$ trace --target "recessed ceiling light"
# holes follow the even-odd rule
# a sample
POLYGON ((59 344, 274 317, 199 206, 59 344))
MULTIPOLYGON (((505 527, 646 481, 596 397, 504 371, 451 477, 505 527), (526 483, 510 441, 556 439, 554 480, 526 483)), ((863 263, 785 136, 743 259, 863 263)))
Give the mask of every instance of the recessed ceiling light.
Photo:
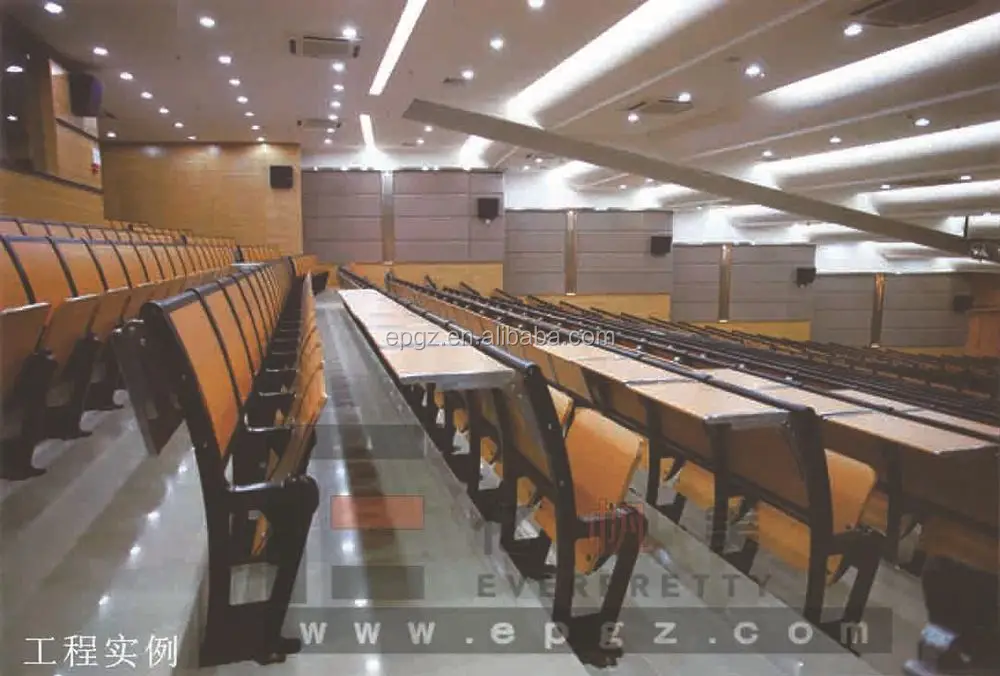
POLYGON ((218 58, 219 63, 225 65, 230 65, 232 62, 232 57, 229 55, 220 55, 218 58))
POLYGON ((345 70, 345 66, 343 62, 339 61, 335 61, 332 65, 332 69, 337 72, 342 72, 345 70))
POLYGON ((246 104, 248 102, 248 98, 245 96, 239 96, 237 99, 238 103, 242 104, 246 104))
POLYGON ((251 130, 256 131, 260 130, 260 125, 256 125, 256 124, 251 126, 251 130))
POLYGON ((843 31, 845 36, 852 37, 859 35, 863 32, 863 26, 858 23, 852 23, 847 25, 843 31))
POLYGON ((333 134, 331 133, 335 133, 336 129, 331 127, 326 129, 326 133, 333 134))
POLYGON ((188 140, 193 141, 197 140, 197 137, 194 135, 192 135, 187 137, 188 140))
POLYGON ((829 142, 832 144, 838 144, 842 143, 842 139, 838 136, 832 136, 834 137, 830 137, 829 142))
POLYGON ((752 63, 745 68, 744 72, 747 77, 754 78, 759 78, 765 76, 762 67, 756 63, 752 63))
POLYGON ((686 103, 691 102, 692 98, 691 93, 687 92, 681 92, 677 97, 677 101, 681 103, 686 103))
POLYGON ((433 171, 439 171, 440 167, 437 165, 435 165, 432 167, 433 171))
POLYGON ((245 117, 254 117, 254 113, 250 111, 247 111, 244 113, 245 117))
POLYGON ((241 80, 237 78, 231 78, 228 83, 232 86, 237 87, 241 85, 241 80))
POLYGON ((767 158, 772 158, 774 155, 773 151, 769 150, 766 150, 762 152, 762 157, 767 158))
POLYGON ((993 214, 992 213, 987 211, 982 214, 982 216, 987 218, 992 217, 993 214))
POLYGON ((540 157, 536 157, 535 156, 534 161, 536 164, 540 164, 543 163, 543 159, 540 157))
POLYGON ((647 184, 653 183, 654 181, 654 179, 646 177, 645 182, 647 184))
POLYGON ((970 175, 962 175, 960 178, 961 181, 970 181, 972 180, 972 176, 970 175))
POLYGON ((627 118, 628 122, 632 123, 636 123, 640 120, 639 114, 633 111, 628 114, 627 118))
POLYGON ((927 127, 930 123, 930 119, 922 117, 914 120, 914 125, 918 127, 927 127))
POLYGON ((345 26, 342 31, 342 36, 347 39, 352 40, 356 38, 358 34, 356 29, 352 26, 345 26))
POLYGON ((109 53, 105 47, 101 46, 95 46, 92 50, 93 54, 99 56, 107 56, 109 53))
POLYGON ((141 98, 148 100, 153 98, 153 96, 150 92, 146 91, 145 91, 140 94, 141 98))
POLYGON ((56 15, 60 14, 64 11, 63 7, 59 4, 54 2, 47 2, 43 7, 45 11, 51 14, 56 15))
POLYGON ((464 69, 461 73, 461 77, 466 80, 472 80, 474 77, 474 71, 470 69, 464 69))
POLYGON ((522 171, 528 171, 531 169, 530 165, 523 165, 522 167, 522 171))
POLYGON ((493 37, 490 42, 490 46, 493 50, 498 51, 502 50, 504 46, 505 42, 503 38, 499 36, 493 37))
POLYGON ((16 122, 18 121, 18 117, 14 114, 10 114, 6 116, 6 119, 11 122, 16 122))
POLYGON ((424 126, 424 130, 426 133, 430 133, 433 132, 433 126, 429 125, 424 126))
POLYGON ((135 78, 134 77, 130 72, 125 71, 120 73, 120 79, 127 81, 131 81, 135 78))
POLYGON ((426 141, 422 138, 417 138, 416 141, 417 145, 423 145, 425 142, 426 141))
POLYGON ((23 73, 23 67, 16 64, 14 64, 9 66, 5 69, 7 73, 14 74, 23 73))
POLYGON ((341 106, 341 102, 336 100, 332 101, 331 100, 330 106, 333 108, 339 109, 341 106))
POLYGON ((340 92, 344 91, 344 85, 339 83, 333 85, 333 89, 336 91, 340 92))
POLYGON ((880 187, 881 190, 889 190, 891 189, 891 185, 889 184, 882 184, 880 187))
POLYGON ((545 4, 545 0, 528 0, 528 4, 529 8, 536 10, 543 8, 545 4))
POLYGON ((329 116, 328 114, 328 119, 332 121, 336 121, 339 120, 339 116, 335 114, 330 114, 329 116))
POLYGON ((116 133, 112 131, 108 131, 105 137, 113 139, 117 137, 116 133))
POLYGON ((266 138, 262 136, 260 136, 256 138, 256 140, 257 142, 262 143, 266 141, 266 138))
POLYGON ((332 144, 332 139, 328 138, 325 138, 324 140, 324 144, 332 144))
POLYGON ((430 167, 426 165, 423 165, 421 168, 422 171, 429 171, 430 169, 430 167))
POLYGON ((207 16, 203 16, 199 18, 199 24, 206 28, 213 28, 216 24, 215 20, 211 17, 207 16))
POLYGON ((175 122, 173 126, 179 129, 184 127, 184 125, 183 123, 178 121, 179 122, 175 122))
POLYGON ((161 107, 158 112, 163 115, 169 114, 169 109, 165 107, 161 107))
POLYGON ((619 190, 623 190, 627 189, 627 185, 625 184, 621 184, 617 187, 619 187, 619 190))

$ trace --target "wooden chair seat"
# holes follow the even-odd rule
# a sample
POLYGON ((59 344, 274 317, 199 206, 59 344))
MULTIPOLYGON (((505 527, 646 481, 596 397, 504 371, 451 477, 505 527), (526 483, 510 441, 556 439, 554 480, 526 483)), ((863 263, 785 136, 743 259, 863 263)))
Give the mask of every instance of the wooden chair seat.
MULTIPOLYGON (((715 477, 710 471, 692 463, 686 463, 679 472, 677 482, 674 487, 675 491, 689 500, 701 510, 709 512, 714 509, 715 499, 715 477)), ((729 500, 730 519, 736 517, 742 500, 741 496, 732 496, 729 500)))
POLYGON ((573 399, 559 390, 550 386, 548 391, 552 397, 558 419, 561 426, 565 428, 573 411, 574 403, 573 399))
POLYGON ((991 537, 985 533, 971 529, 960 522, 941 516, 935 515, 927 519, 922 526, 920 549, 930 557, 937 556, 956 560, 972 568, 994 574, 1000 574, 1000 543, 995 535, 991 537))

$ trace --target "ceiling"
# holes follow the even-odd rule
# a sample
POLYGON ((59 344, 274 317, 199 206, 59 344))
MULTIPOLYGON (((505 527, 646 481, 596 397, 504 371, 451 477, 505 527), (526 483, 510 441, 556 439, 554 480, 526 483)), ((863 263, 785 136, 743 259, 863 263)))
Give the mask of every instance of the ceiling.
MULTIPOLYGON (((934 217, 1000 211, 1000 0, 883 0, 882 11, 904 19, 935 5, 952 10, 937 18, 894 27, 873 25, 871 15, 857 15, 876 0, 547 0, 536 10, 525 0, 428 0, 382 96, 367 93, 407 0, 143 0, 64 0, 61 15, 46 13, 43 0, 5 0, 18 20, 61 52, 93 69, 104 80, 106 117, 100 121, 102 136, 112 131, 119 141, 248 141, 299 142, 307 155, 353 153, 365 147, 358 114, 371 114, 377 148, 399 156, 455 158, 453 165, 468 164, 458 153, 474 151, 488 165, 528 175, 551 171, 567 161, 497 144, 468 142, 467 136, 402 119, 402 113, 415 97, 483 113, 516 115, 551 131, 849 205, 867 199, 865 208, 933 226, 934 217), (337 73, 329 61, 290 55, 288 40, 306 35, 337 38, 347 26, 357 30, 361 53, 337 73), (300 129, 296 121, 335 114, 341 124, 336 132, 300 129), (644 114, 640 104, 664 100, 674 114, 644 114), (978 185, 976 196, 934 189, 955 184, 978 185), (750 64, 757 64, 763 76, 747 76, 750 64), (214 28, 200 25, 200 17, 214 18, 214 28), (94 46, 106 47, 108 55, 94 55, 94 46), (233 57, 229 66, 218 62, 222 54, 233 57), (120 80, 122 70, 134 74, 132 81, 120 80), (504 39, 501 50, 490 45, 496 37, 504 39)), ((645 179, 594 167, 569 179, 580 191, 655 190, 645 179)), ((719 203, 720 197, 666 187, 656 197, 664 207, 719 203)))

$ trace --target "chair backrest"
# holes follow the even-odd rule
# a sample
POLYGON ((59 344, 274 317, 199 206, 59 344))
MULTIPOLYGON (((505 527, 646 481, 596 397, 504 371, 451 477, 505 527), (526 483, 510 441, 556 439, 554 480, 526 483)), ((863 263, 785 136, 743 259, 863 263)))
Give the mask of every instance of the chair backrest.
POLYGON ((103 228, 89 227, 91 228, 87 228, 91 241, 105 241, 108 239, 103 228))
POLYGON ((89 239, 89 234, 86 228, 81 226, 71 225, 67 225, 71 237, 79 239, 89 239))
POLYGON ((149 281, 145 268, 137 250, 133 244, 124 241, 116 244, 114 246, 125 268, 130 285, 134 287, 149 281))
POLYGON ((39 237, 45 237, 49 235, 48 227, 43 222, 29 221, 21 221, 21 228, 24 234, 28 236, 39 237))
POLYGON ((239 319, 240 324, 245 343, 247 355, 254 372, 259 370, 263 355, 257 320, 239 285, 239 279, 235 278, 232 283, 223 286, 223 290, 229 300, 234 312, 239 319))
POLYGON ((47 223, 48 229, 50 235, 54 237, 68 238, 72 237, 69 227, 67 225, 59 223, 47 223))
POLYGON ((17 219, 9 218, 0 218, 0 235, 21 235, 23 232, 17 219))
POLYGON ((262 352, 266 349, 271 333, 271 327, 267 320, 266 313, 257 293, 251 280, 253 273, 248 273, 238 278, 237 285, 243 296, 251 312, 251 318, 260 342, 260 348, 262 352))
MULTIPOLYGON (((214 324, 225 357, 241 404, 249 397, 253 383, 254 374, 247 354, 247 350, 239 320, 230 304, 228 297, 217 282, 200 287, 195 290, 214 324)), ((229 279, 223 283, 232 284, 233 280, 229 279)))
POLYGON ((176 245, 172 244, 166 244, 161 248, 173 266, 175 272, 175 276, 184 276, 192 272, 186 268, 184 261, 183 261, 176 245))
POLYGON ((150 248, 163 273, 165 279, 174 279, 182 274, 164 249, 164 245, 160 244, 152 244, 150 248))
POLYGON ((108 290, 131 287, 130 278, 127 272, 123 261, 120 257, 116 245, 110 242, 90 242, 89 248, 100 269, 108 290))
POLYGON ((104 281, 86 242, 60 239, 55 239, 53 242, 63 261, 73 289, 73 295, 101 294, 106 290, 104 281))
POLYGON ((0 309, 7 309, 25 306, 31 304, 29 290, 25 288, 24 280, 14 259, 7 249, 6 240, 0 250, 0 309))
POLYGON ((167 275, 155 253, 154 246, 147 243, 140 243, 135 245, 146 275, 149 281, 154 282, 158 282, 168 278, 172 278, 173 274, 167 275))
POLYGON ((31 303, 49 303, 54 309, 67 299, 75 295, 66 270, 50 239, 24 236, 5 238, 8 249, 24 274, 31 297, 31 303))

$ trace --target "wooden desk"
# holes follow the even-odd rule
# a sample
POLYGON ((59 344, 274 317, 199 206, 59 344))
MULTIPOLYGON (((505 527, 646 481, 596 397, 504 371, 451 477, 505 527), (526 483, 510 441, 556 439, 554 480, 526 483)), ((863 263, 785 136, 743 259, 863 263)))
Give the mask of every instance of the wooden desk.
POLYGON ((744 372, 732 369, 701 369, 698 373, 711 376, 713 380, 717 380, 752 390, 767 390, 777 388, 787 387, 787 384, 780 381, 765 378, 744 372))
POLYGON ((593 345, 576 345, 561 344, 557 345, 537 345, 538 348, 552 355, 568 361, 577 362, 581 362, 593 359, 599 359, 606 360, 610 358, 615 359, 627 359, 625 357, 593 345))
POLYGON ((861 404, 852 403, 793 387, 788 386, 766 390, 768 396, 792 403, 810 407, 820 416, 824 417, 834 415, 867 412, 871 410, 861 404))
POLYGON ((498 362, 471 346, 431 347, 423 349, 385 351, 383 355, 386 361, 395 372, 401 384, 425 386, 432 385, 437 389, 445 391, 501 388, 513 381, 515 374, 514 370, 498 362))
POLYGON ((666 370, 634 359, 614 355, 605 359, 591 358, 578 363, 583 369, 622 383, 648 384, 653 383, 683 381, 690 381, 689 377, 666 370))
POLYGON ((879 406, 888 408, 897 411, 910 411, 919 408, 918 406, 887 398, 880 395, 876 395, 852 389, 840 389, 832 391, 839 395, 847 396, 859 402, 865 403, 871 406, 879 406))
POLYGON ((955 427, 964 429, 970 432, 976 433, 991 437, 1000 443, 1000 427, 977 422, 931 410, 925 409, 917 409, 910 412, 910 414, 927 420, 944 423, 955 427))
POLYGON ((770 425, 782 422, 787 416, 788 412, 697 381, 650 384, 642 384, 631 386, 633 390, 684 415, 695 418, 704 423, 725 423, 736 427, 770 425))
MULTIPOLYGON (((872 438, 888 442, 907 452, 927 454, 939 456, 962 453, 988 452, 997 445, 988 442, 880 412, 872 412, 867 414, 831 417, 827 420, 832 425, 864 434, 872 438)), ((850 448, 836 449, 840 452, 850 454, 850 448)))

